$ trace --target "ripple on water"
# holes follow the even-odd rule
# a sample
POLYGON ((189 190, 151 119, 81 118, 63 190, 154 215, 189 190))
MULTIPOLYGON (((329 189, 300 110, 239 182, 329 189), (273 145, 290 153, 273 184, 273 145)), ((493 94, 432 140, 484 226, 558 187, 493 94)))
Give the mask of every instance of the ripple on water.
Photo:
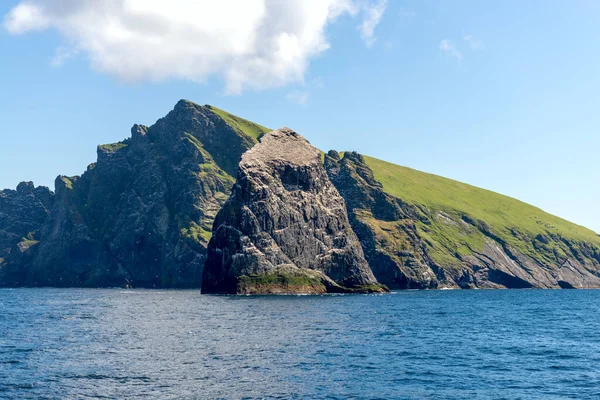
POLYGON ((372 399, 406 398, 410 399, 483 398, 571 398, 594 399, 600 397, 600 334, 600 291, 408 291, 385 296, 302 296, 254 297, 202 296, 196 291, 18 289, 0 291, 0 399, 77 398, 130 398, 193 399, 197 398, 372 399))

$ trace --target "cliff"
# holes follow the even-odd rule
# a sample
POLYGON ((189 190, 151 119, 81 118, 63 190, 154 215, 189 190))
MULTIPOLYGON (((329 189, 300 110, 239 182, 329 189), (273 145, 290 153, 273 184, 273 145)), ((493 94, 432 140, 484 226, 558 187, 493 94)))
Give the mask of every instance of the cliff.
POLYGON ((57 177, 55 202, 49 207, 49 214, 39 230, 39 243, 34 254, 26 260, 16 260, 2 269, 6 272, 17 268, 28 272, 17 279, 8 279, 8 272, 0 284, 7 286, 80 286, 199 287, 214 217, 228 196, 240 156, 257 141, 243 130, 247 128, 254 132, 267 129, 240 119, 233 126, 210 107, 204 107, 181 100, 169 114, 150 127, 135 125, 131 131, 131 137, 119 143, 98 146, 98 158, 81 177, 57 177))
POLYGON ((21 281, 23 276, 27 271, 21 267, 22 261, 29 261, 39 243, 40 235, 40 230, 47 218, 54 203, 54 195, 47 187, 35 187, 32 182, 21 182, 15 190, 4 190, 0 192, 0 266, 11 264, 13 268, 0 268, 0 283, 6 281, 21 281))
POLYGON ((467 288, 600 288, 600 235, 514 199, 479 188, 351 152, 321 154, 298 134, 288 129, 273 131, 211 106, 201 106, 182 99, 169 114, 151 126, 134 125, 129 138, 118 143, 98 146, 97 159, 81 176, 56 178, 55 192, 23 182, 15 190, 0 191, 0 286, 203 288, 205 292, 234 293, 315 293, 383 290, 379 283, 394 289, 467 288))
POLYGON ((508 197, 448 179, 398 166, 354 153, 345 153, 341 158, 337 152, 329 152, 325 161, 330 177, 347 202, 352 225, 364 247, 366 256, 378 280, 392 288, 438 288, 442 287, 471 288, 583 288, 600 287, 600 237, 593 232, 546 213, 536 208, 508 197))
POLYGON ((383 291, 376 281, 364 257, 360 243, 352 230, 346 214, 345 202, 328 178, 321 161, 320 152, 294 131, 285 128, 265 134, 257 145, 243 155, 232 194, 215 219, 212 238, 209 245, 202 287, 203 293, 310 293, 368 291, 383 291))

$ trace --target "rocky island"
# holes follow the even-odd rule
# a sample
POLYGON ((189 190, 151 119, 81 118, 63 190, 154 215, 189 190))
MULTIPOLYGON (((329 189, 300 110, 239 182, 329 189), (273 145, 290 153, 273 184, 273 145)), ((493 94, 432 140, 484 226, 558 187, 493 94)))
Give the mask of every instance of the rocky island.
POLYGON ((345 202, 327 176, 319 151, 308 143, 302 136, 286 127, 263 135, 259 143, 243 155, 238 170, 237 180, 230 197, 216 217, 204 272, 202 291, 209 293, 311 293, 369 291, 382 291, 364 257, 361 245, 351 228, 346 211, 345 202))
POLYGON ((600 237, 593 232, 514 199, 445 178, 405 168, 353 152, 319 152, 295 131, 285 128, 274 131, 211 106, 201 106, 182 99, 169 114, 151 126, 134 125, 128 140, 98 147, 98 159, 80 176, 56 178, 54 191, 28 183, 0 192, 0 286, 200 288, 206 293, 284 293, 379 292, 392 289, 477 288, 600 288, 600 237))

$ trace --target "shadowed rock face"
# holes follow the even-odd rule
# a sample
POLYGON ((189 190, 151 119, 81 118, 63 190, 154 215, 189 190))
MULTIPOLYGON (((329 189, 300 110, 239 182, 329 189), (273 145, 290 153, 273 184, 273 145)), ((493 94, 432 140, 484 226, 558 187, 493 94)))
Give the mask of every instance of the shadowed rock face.
POLYGON ((378 281, 391 288, 404 289, 416 289, 435 288, 441 283, 446 283, 447 279, 443 271, 429 265, 427 256, 413 220, 419 218, 418 211, 390 196, 384 192, 381 184, 376 181, 371 170, 366 164, 362 156, 355 152, 346 152, 342 159, 336 151, 330 151, 325 157, 325 165, 330 179, 346 201, 350 222, 363 247, 365 255, 378 281))
POLYGON ((356 290, 380 290, 363 254, 362 248, 348 221, 344 200, 329 180, 320 158, 320 153, 301 136, 290 129, 284 128, 263 135, 261 142, 243 155, 238 171, 237 180, 230 197, 216 217, 203 278, 203 293, 278 293, 283 285, 286 292, 313 292, 356 290))
POLYGON ((208 108, 181 100, 169 114, 151 127, 136 125, 132 128, 131 137, 120 143, 98 146, 98 160, 80 177, 57 177, 55 201, 49 207, 49 216, 40 228, 39 243, 34 254, 27 259, 15 260, 21 270, 27 270, 25 279, 0 281, 3 286, 75 286, 200 287, 202 272, 214 217, 227 198, 234 180, 228 172, 235 171, 242 153, 255 144, 252 139, 235 130, 208 108))
POLYGON ((20 267, 19 261, 30 257, 34 248, 39 244, 40 229, 46 220, 54 202, 54 195, 47 187, 35 187, 32 182, 23 182, 18 185, 16 190, 6 190, 0 191, 0 280, 22 281, 25 270, 20 267))
POLYGON ((49 210, 52 206, 54 199, 53 193, 47 187, 34 187, 33 182, 23 182, 18 185, 16 190, 6 190, 0 191, 0 257, 5 259, 8 255, 12 247, 24 239, 35 240, 39 229, 46 219, 48 215, 49 210))

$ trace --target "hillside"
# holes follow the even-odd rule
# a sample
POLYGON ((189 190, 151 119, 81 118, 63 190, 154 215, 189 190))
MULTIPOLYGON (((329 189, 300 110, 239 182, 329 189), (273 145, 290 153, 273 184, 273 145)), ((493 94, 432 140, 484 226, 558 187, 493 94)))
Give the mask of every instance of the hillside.
POLYGON ((513 198, 450 179, 397 165, 371 157, 365 156, 365 160, 374 173, 377 180, 381 182, 386 192, 413 204, 421 204, 437 209, 449 211, 458 211, 488 222, 499 228, 509 231, 511 227, 518 226, 533 235, 551 233, 560 233, 570 238, 600 244, 600 235, 586 228, 545 212, 538 208, 513 198))
MULTIPOLYGON (((255 144, 260 133, 266 130, 258 125, 207 106, 202 106, 181 99, 173 110, 150 127, 134 124, 130 137, 122 142, 97 146, 97 160, 80 176, 59 176, 55 182, 55 199, 44 218, 35 220, 36 224, 12 221, 5 229, 8 233, 17 232, 23 243, 7 242, 10 247, 2 249, 3 262, 0 269, 0 286, 111 286, 199 288, 214 218, 229 194, 241 155, 255 144), (17 224, 28 229, 15 230, 17 224)), ((14 208, 24 208, 35 200, 14 193, 12 205, 0 203, 0 215, 13 212, 14 208)))
POLYGON ((348 177, 354 176, 354 186, 366 190, 380 190, 395 199, 401 210, 397 218, 376 218, 373 209, 360 204, 353 206, 349 201, 349 212, 355 212, 357 223, 356 229, 370 228, 372 240, 377 242, 377 264, 386 263, 381 259, 382 253, 391 265, 378 279, 393 287, 439 287, 443 286, 478 287, 593 287, 599 284, 598 271, 600 260, 600 236, 590 230, 549 214, 537 208, 512 198, 449 179, 399 166, 370 157, 359 156, 354 153, 344 153, 342 163, 346 164, 347 177, 341 190, 347 190, 348 177), (390 268, 399 269, 399 273, 390 273, 390 268), (356 178, 358 170, 364 176, 356 178))
MULTIPOLYGON (((81 176, 56 178, 55 194, 44 188, 34 188, 32 183, 21 184, 17 190, 0 192, 0 286, 83 286, 200 287, 207 249, 215 231, 214 219, 232 193, 241 157, 270 130, 263 126, 209 105, 202 106, 181 99, 170 113, 151 126, 133 125, 130 138, 118 143, 98 146, 98 158, 81 176)), ((600 287, 600 235, 514 199, 458 182, 351 152, 331 152, 321 154, 326 174, 345 201, 348 220, 360 243, 366 260, 378 281, 392 288, 571 288, 600 287)), ((284 190, 301 190, 301 186, 284 182, 284 190)), ((279 172, 283 180, 290 179, 293 169, 279 172)), ((295 250, 301 258, 308 249, 298 244, 295 250)), ((263 223, 274 217, 265 212, 263 223)))
MULTIPOLYGON (((456 218, 469 219, 485 223, 495 236, 530 255, 542 255, 548 262, 560 261, 561 257, 566 257, 565 241, 577 243, 587 243, 600 249, 600 236, 591 230, 545 212, 538 208, 512 198, 450 179, 400 166, 370 157, 365 157, 366 162, 373 171, 376 179, 381 182, 386 192, 410 204, 419 205, 448 214, 456 218)), ((442 239, 443 232, 432 232, 432 236, 442 239)), ((461 237, 462 242, 469 244, 468 238, 461 237)))
POLYGON ((272 130, 248 120, 244 119, 213 106, 209 105, 205 105, 206 108, 216 114, 220 117, 229 125, 233 128, 240 133, 250 137, 251 137, 256 143, 262 135, 272 130))

